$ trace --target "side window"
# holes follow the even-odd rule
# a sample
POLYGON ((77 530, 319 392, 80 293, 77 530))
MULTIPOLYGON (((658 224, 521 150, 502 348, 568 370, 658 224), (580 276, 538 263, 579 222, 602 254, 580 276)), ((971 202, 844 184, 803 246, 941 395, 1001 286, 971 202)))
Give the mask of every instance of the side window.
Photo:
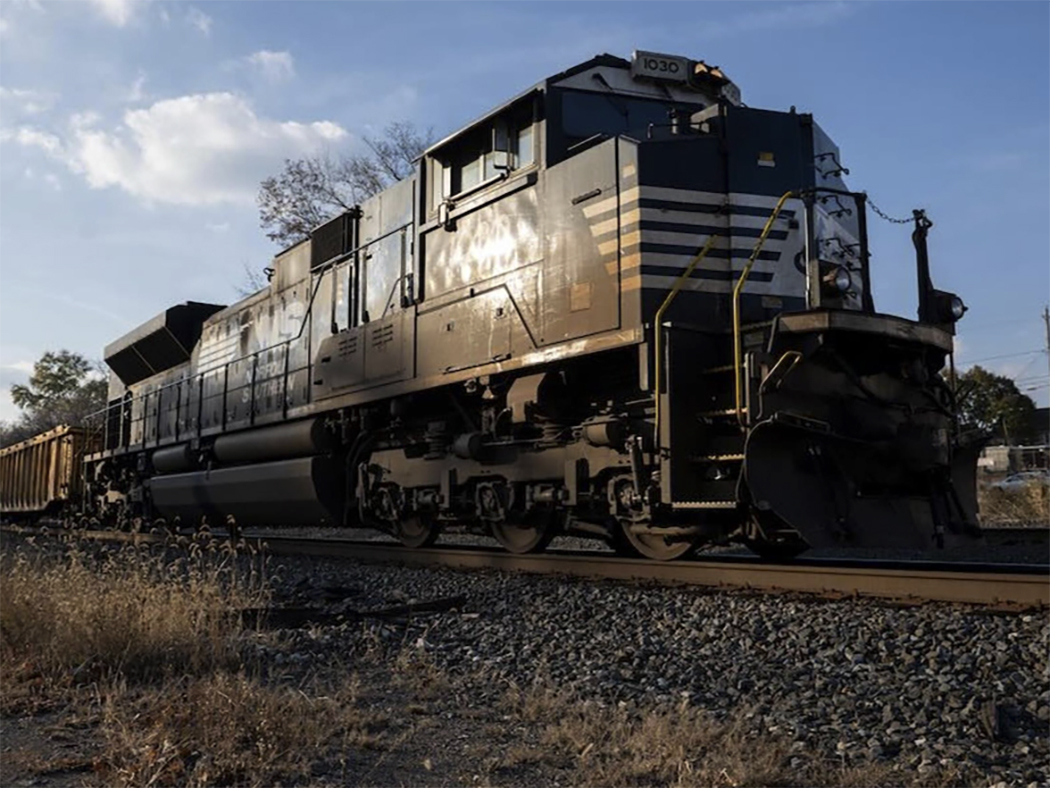
POLYGON ((465 159, 458 167, 453 170, 454 176, 458 174, 459 186, 457 193, 471 189, 482 181, 481 157, 486 154, 478 152, 472 150, 468 154, 465 159))
POLYGON ((473 129, 447 145, 429 162, 430 194, 429 213, 435 213, 442 202, 516 170, 535 164, 537 157, 534 107, 531 101, 518 106, 480 127, 473 129))
POLYGON ((388 236, 370 245, 363 256, 362 275, 363 298, 361 320, 363 322, 378 320, 400 307, 401 284, 403 276, 403 266, 407 237, 403 231, 388 236))
POLYGON ((430 211, 436 211, 441 202, 451 194, 451 170, 440 159, 432 158, 430 162, 430 169, 429 173, 431 193, 430 211))
POLYGON ((528 166, 534 163, 535 159, 534 144, 534 124, 530 123, 518 129, 517 134, 516 166, 520 168, 528 166))

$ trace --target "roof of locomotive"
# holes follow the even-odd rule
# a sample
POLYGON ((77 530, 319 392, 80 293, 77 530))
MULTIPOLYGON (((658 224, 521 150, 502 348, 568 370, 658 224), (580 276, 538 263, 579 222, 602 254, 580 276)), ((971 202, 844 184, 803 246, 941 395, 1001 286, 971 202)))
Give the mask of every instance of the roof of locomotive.
MULTIPOLYGON (((630 71, 633 63, 627 59, 607 53, 603 53, 548 77, 522 91, 429 146, 420 157, 433 153, 454 139, 484 123, 530 95, 546 92, 552 85, 567 80, 576 75, 598 67, 613 68, 630 71)), ((732 85, 731 81, 726 78, 726 82, 732 85)), ((696 61, 706 66, 702 61, 696 61)))

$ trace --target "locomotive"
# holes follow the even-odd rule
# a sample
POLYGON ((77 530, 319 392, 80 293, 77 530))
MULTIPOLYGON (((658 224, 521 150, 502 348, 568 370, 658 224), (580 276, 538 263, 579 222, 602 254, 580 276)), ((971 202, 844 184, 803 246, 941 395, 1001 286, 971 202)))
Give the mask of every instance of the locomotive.
POLYGON ((273 259, 268 287, 230 306, 191 302, 171 307, 106 347, 110 403, 95 425, 97 449, 84 457, 84 507, 103 521, 118 524, 134 519, 262 525, 324 524, 380 529, 417 548, 453 527, 489 534, 510 552, 540 551, 559 533, 590 537, 653 559, 672 559, 708 543, 743 542, 761 554, 789 556, 813 546, 936 546, 976 537, 975 447, 959 432, 951 378, 954 324, 966 311, 960 298, 932 286, 926 244, 929 219, 914 212, 920 308, 917 321, 875 312, 871 289, 865 193, 848 190, 840 150, 809 114, 750 108, 722 69, 683 57, 636 51, 630 60, 603 54, 542 81, 425 150, 410 176, 327 222, 273 259))

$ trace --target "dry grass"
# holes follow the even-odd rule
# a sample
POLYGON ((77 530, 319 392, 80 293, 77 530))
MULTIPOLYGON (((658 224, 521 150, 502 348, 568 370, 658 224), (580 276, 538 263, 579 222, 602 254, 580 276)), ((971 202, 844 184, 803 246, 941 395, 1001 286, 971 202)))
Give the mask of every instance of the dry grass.
POLYGON ((978 501, 981 522, 987 525, 1021 523, 1044 526, 1050 523, 1050 492, 1044 484, 1030 483, 1021 488, 1012 490, 1002 490, 984 486, 978 487, 978 501))
POLYGON ((285 687, 271 687, 241 675, 219 673, 212 676, 167 684, 156 690, 130 692, 120 687, 105 698, 103 718, 106 752, 103 776, 108 784, 132 786, 139 785, 272 785, 282 780, 309 777, 313 765, 328 756, 332 759, 330 769, 346 772, 346 754, 375 743, 372 731, 381 726, 381 719, 361 712, 356 705, 356 687, 349 684, 322 693, 285 687))
POLYGON ((688 705, 650 709, 642 713, 572 701, 571 696, 539 687, 529 691, 511 693, 507 701, 522 720, 544 725, 539 744, 559 756, 560 766, 574 766, 573 783, 591 786, 644 786, 657 784, 671 786, 756 786, 775 785, 783 775, 789 751, 778 743, 757 743, 735 724, 719 724, 688 705))
POLYGON ((391 679, 392 685, 400 689, 409 690, 420 700, 432 700, 443 697, 451 690, 452 682, 448 675, 437 665, 431 655, 422 650, 406 646, 398 652, 392 663, 393 667, 391 679))
MULTIPOLYGON (((241 569, 230 550, 192 547, 188 557, 172 559, 133 549, 94 552, 74 546, 58 554, 31 548, 0 557, 0 686, 5 716, 54 711, 89 719, 102 748, 92 762, 106 785, 271 785, 282 780, 309 777, 312 767, 329 753, 337 770, 346 753, 371 744, 377 718, 359 711, 352 681, 326 692, 273 686, 246 674, 237 646, 245 631, 239 610, 266 606, 269 596, 257 568, 241 569)), ((12 762, 6 766, 33 774, 56 768, 52 752, 42 752, 40 764, 12 762)))
POLYGON ((127 549, 92 555, 74 547, 59 555, 23 552, 3 556, 0 577, 0 647, 4 662, 20 666, 24 675, 64 680, 122 678, 133 680, 160 679, 172 675, 199 674, 236 664, 235 638, 243 630, 238 610, 265 605, 266 590, 256 571, 242 572, 230 555, 198 550, 187 558, 168 561, 138 550, 127 549))
MULTIPOLYGON (((791 750, 787 742, 748 734, 743 717, 721 722, 686 704, 651 708, 640 711, 576 702, 570 695, 539 686, 526 690, 512 690, 506 697, 505 708, 514 718, 537 727, 540 734, 535 748, 519 747, 507 753, 499 768, 510 768, 539 761, 541 753, 554 768, 571 769, 570 784, 584 786, 639 786, 660 785, 684 788, 707 786, 785 786, 804 785, 864 788, 913 782, 914 776, 895 772, 889 764, 867 762, 852 764, 844 760, 818 758, 806 753, 791 750)), ((958 776, 951 770, 928 774, 922 782, 927 785, 956 785, 958 776)))

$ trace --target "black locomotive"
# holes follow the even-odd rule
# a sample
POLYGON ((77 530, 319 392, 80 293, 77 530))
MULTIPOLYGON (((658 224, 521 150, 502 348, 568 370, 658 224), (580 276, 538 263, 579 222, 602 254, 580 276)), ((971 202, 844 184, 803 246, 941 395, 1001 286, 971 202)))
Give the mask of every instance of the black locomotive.
POLYGON ((426 150, 412 176, 328 222, 274 259, 269 287, 229 307, 192 302, 171 308, 105 348, 111 375, 110 404, 98 426, 102 448, 85 458, 86 506, 102 519, 287 525, 324 523, 386 530, 412 546, 427 545, 452 526, 488 532, 511 551, 540 550, 560 532, 587 535, 653 558, 673 558, 710 541, 743 541, 761 552, 792 554, 813 545, 933 545, 975 535, 974 448, 960 443, 952 387, 945 378, 963 302, 931 285, 924 244, 929 221, 915 213, 921 306, 918 322, 876 313, 871 296, 864 195, 846 188, 841 153, 810 115, 748 108, 722 70, 685 58, 637 52, 630 61, 604 54, 546 79, 426 150))

